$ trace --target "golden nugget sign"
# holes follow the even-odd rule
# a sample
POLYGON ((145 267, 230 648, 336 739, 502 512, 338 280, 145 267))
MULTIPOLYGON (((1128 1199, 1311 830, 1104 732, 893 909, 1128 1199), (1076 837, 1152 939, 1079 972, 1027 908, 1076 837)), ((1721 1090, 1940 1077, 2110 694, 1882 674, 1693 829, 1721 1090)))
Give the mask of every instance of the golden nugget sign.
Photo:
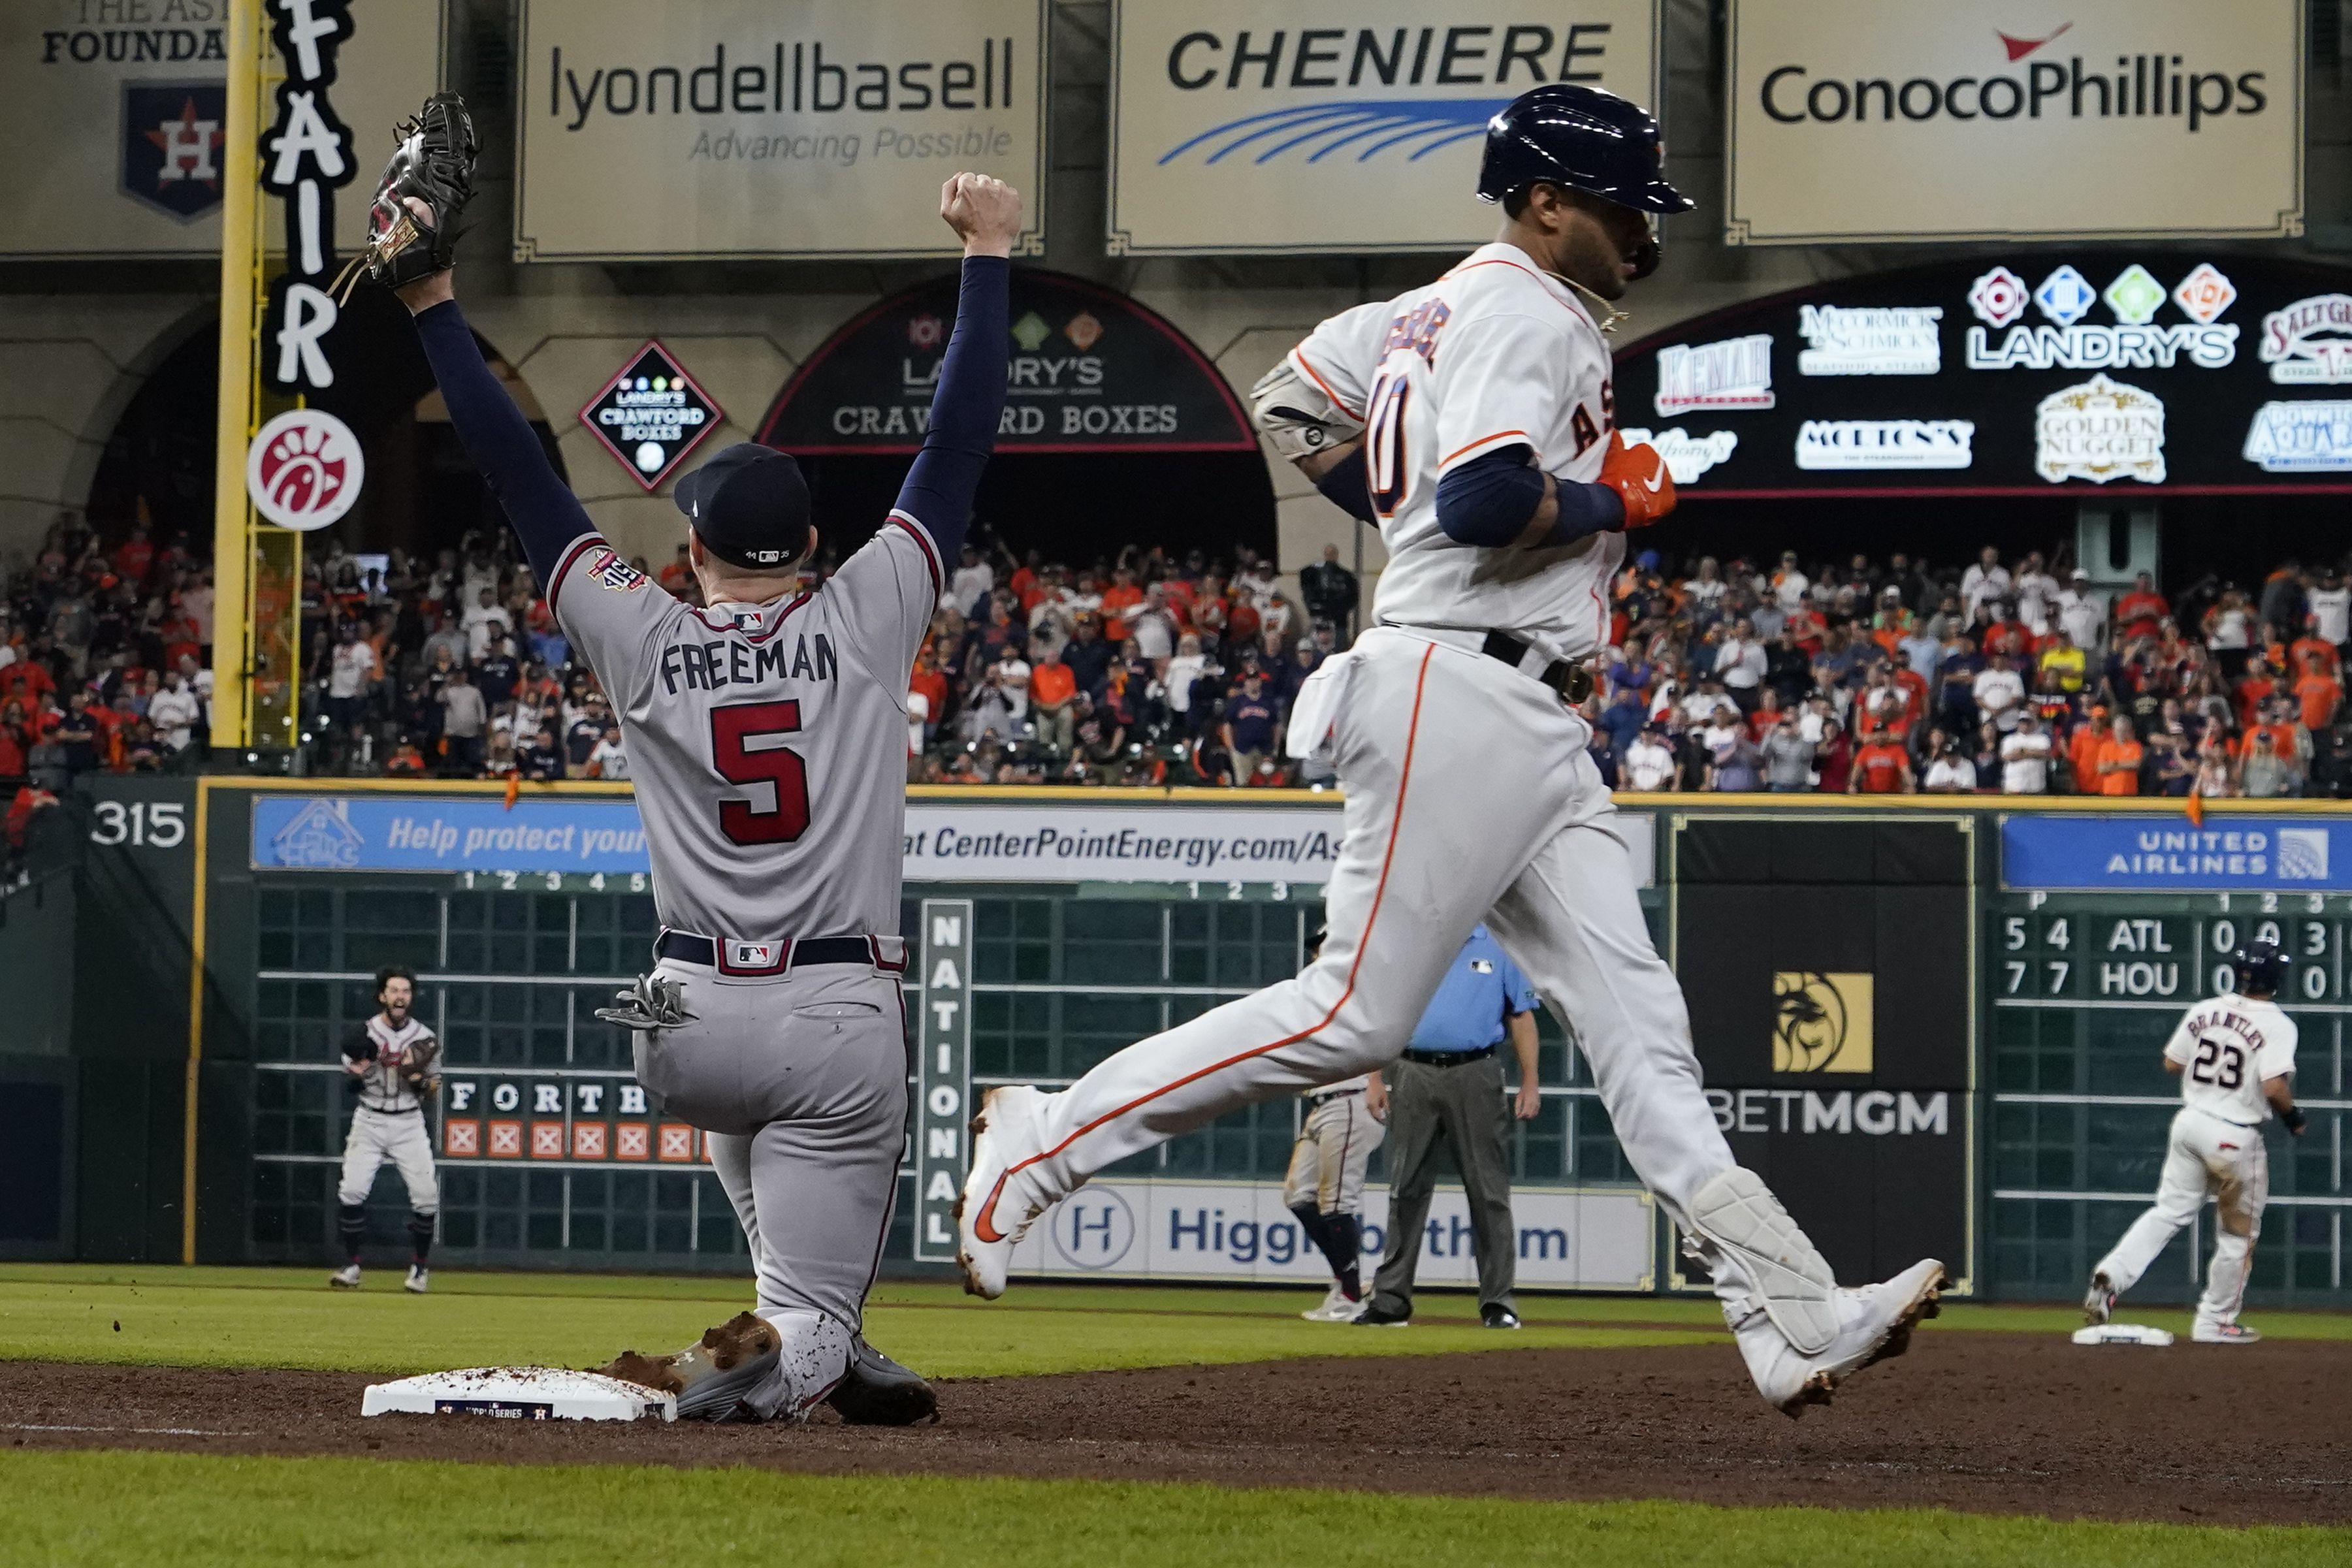
POLYGON ((1742 243, 2300 235, 2303 225, 2302 0, 1987 0, 1972 5, 1887 5, 1885 0, 1730 0, 1727 240, 1742 243))
POLYGON ((1542 83, 1580 80, 1655 105, 1657 0, 1458 0, 1438 8, 1417 0, 1184 0, 1183 5, 1114 0, 1109 251, 1119 253, 1331 253, 1469 248, 1492 237, 1499 213, 1474 195, 1486 120, 1517 94, 1542 83))
POLYGON ((520 260, 917 256, 952 255, 955 238, 937 216, 940 185, 957 171, 976 170, 1013 183, 1029 199, 1021 255, 1042 249, 1045 0, 708 0, 693 5, 647 5, 640 0, 523 0, 515 247, 520 260))

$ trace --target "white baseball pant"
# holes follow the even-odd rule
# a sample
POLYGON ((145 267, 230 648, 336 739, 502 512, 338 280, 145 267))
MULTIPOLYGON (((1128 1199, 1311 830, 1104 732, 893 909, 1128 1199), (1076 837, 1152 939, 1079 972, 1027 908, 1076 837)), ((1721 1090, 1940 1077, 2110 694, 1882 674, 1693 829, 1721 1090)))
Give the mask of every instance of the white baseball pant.
POLYGON ((1332 1095, 1309 1106, 1286 1176, 1284 1206, 1294 1210, 1310 1206, 1322 1214, 1360 1214, 1370 1158, 1385 1138, 1386 1128, 1369 1113, 1363 1091, 1332 1095))
POLYGON ((2216 1198, 2218 1223, 2214 1251, 2196 1315, 2200 1323, 2235 1323, 2242 1307, 2251 1257, 2268 1196, 2267 1150, 2260 1128, 2244 1126, 2186 1106, 2174 1118, 2154 1205, 2141 1215, 2095 1268, 2118 1295, 2129 1290, 2180 1229, 2190 1222, 2210 1195, 2216 1198))
POLYGON ((438 1212, 437 1180, 426 1115, 421 1111, 385 1113, 362 1106, 355 1109, 343 1154, 338 1190, 338 1204, 350 1208, 364 1205, 382 1164, 394 1163, 405 1186, 411 1210, 427 1218, 438 1212))
MULTIPOLYGON (((1112 1056, 1039 1108, 1044 1153, 1013 1168, 1041 1202, 1058 1201, 1103 1167, 1245 1104, 1364 1073, 1396 1059, 1470 929, 1482 919, 1559 1016, 1570 1022, 1634 1171, 1690 1235, 1686 1207, 1703 1185, 1736 1164, 1705 1097, 1680 987, 1652 945, 1610 795, 1587 753, 1589 727, 1549 687, 1477 651, 1483 633, 1384 626, 1360 638, 1338 697, 1332 747, 1346 789, 1344 843, 1325 894, 1328 932, 1318 958, 1296 977, 1225 1005, 1112 1056)), ((1736 1322, 1761 1303, 1737 1260, 1708 1248, 1716 1290, 1736 1322)))

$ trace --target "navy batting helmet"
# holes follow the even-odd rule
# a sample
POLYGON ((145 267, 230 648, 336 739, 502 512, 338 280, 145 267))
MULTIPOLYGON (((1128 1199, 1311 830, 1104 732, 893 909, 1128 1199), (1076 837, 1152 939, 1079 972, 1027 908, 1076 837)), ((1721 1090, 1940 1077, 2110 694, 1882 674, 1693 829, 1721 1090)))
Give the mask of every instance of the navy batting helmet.
POLYGON ((2289 958, 2274 942, 2254 941, 2243 945, 2232 954, 2231 962, 2235 976, 2235 990, 2245 995, 2273 995, 2283 988, 2289 958))
MULTIPOLYGON (((1520 94, 1488 122, 1477 193, 1482 199, 1500 202, 1542 181, 1654 214, 1683 213, 1696 204, 1664 179, 1663 138, 1654 117, 1636 104, 1603 89, 1581 84, 1547 84, 1520 94)), ((1654 241, 1635 261, 1637 277, 1654 269, 1658 256, 1654 241)))

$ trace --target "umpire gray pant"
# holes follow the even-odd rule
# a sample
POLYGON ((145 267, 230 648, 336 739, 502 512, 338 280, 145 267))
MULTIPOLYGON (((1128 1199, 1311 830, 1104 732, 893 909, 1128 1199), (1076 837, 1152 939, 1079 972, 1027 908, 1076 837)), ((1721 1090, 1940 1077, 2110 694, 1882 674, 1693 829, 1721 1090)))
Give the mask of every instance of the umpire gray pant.
POLYGON ((756 1270, 759 1315, 776 1326, 783 1340, 784 1416, 798 1415, 843 1376, 894 1207, 906 1125, 909 1059, 898 975, 861 965, 810 966, 771 978, 740 979, 665 957, 658 968, 681 985, 687 1025, 639 1034, 635 1049, 636 1076, 667 1113, 708 1131, 711 1161, 743 1228, 756 1270))
POLYGON ((1465 1189, 1482 1303, 1514 1308, 1517 1234, 1511 1208, 1507 1141, 1508 1116, 1500 1052, 1452 1068, 1400 1060, 1391 1067, 1388 1141, 1391 1191, 1383 1258, 1374 1277, 1372 1302, 1384 1312, 1408 1313, 1441 1152, 1449 1151, 1465 1189))

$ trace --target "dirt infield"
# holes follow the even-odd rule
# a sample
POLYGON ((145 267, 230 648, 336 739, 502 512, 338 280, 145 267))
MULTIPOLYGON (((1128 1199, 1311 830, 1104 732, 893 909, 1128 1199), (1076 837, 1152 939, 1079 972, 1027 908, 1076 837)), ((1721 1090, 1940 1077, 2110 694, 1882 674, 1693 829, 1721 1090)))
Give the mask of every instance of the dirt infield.
POLYGON ((2352 1523, 2352 1403, 2328 1392, 2352 1388, 2352 1343, 2270 1342, 2248 1348, 2082 1349, 2053 1336, 1945 1332, 1920 1335, 1908 1356, 1860 1376, 1828 1407, 1793 1423, 1756 1401, 1728 1343, 1645 1350, 1510 1351, 1420 1357, 1341 1358, 943 1382, 940 1425, 897 1432, 843 1427, 824 1418, 804 1428, 520 1424, 474 1418, 359 1417, 364 1375, 19 1364, 0 1366, 0 1447, 134 1447, 268 1454, 366 1454, 510 1463, 740 1464, 838 1474, 904 1471, 1322 1487, 1549 1500, 1666 1498, 1731 1504, 1904 1505, 2154 1521, 2352 1523))

